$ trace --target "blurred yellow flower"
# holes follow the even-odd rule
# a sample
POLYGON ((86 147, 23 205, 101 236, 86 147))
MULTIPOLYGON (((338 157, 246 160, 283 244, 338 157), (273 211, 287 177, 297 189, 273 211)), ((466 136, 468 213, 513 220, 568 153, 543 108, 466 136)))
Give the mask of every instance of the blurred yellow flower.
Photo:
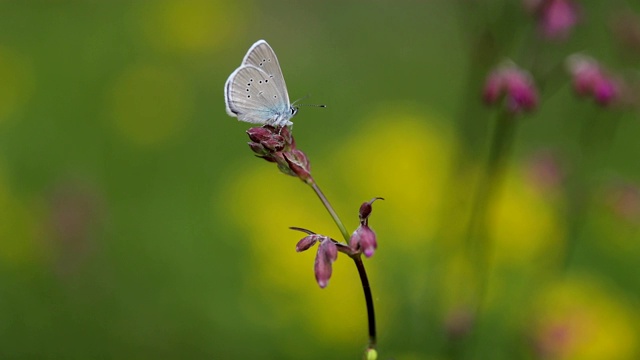
POLYGON ((638 359, 638 322, 637 313, 614 291, 603 285, 595 278, 581 277, 572 277, 553 284, 542 291, 534 306, 534 331, 535 349, 542 357, 563 360, 638 359))
POLYGON ((490 207, 490 234, 496 262, 502 264, 530 266, 533 260, 550 257, 556 255, 564 241, 564 220, 558 213, 557 204, 542 192, 537 189, 535 185, 527 180, 527 169, 519 165, 514 167, 507 174, 503 188, 496 190, 496 200, 490 207))
POLYGON ((32 263, 41 259, 44 254, 42 248, 38 242, 41 229, 39 225, 41 224, 39 214, 42 214, 41 207, 36 204, 33 206, 21 199, 17 199, 12 193, 6 178, 6 170, 0 162, 0 214, 2 214, 2 221, 0 221, 0 261, 6 265, 15 266, 32 263))
POLYGON ((351 195, 346 199, 346 203, 358 203, 375 196, 383 196, 387 201, 377 204, 372 220, 374 229, 393 232, 393 239, 400 239, 393 246, 414 252, 428 240, 432 238, 437 228, 444 187, 448 170, 451 152, 454 146, 449 129, 443 125, 444 121, 435 116, 403 103, 389 103, 369 115, 356 135, 345 142, 330 159, 336 160, 322 167, 329 169, 342 183, 348 190, 343 193, 351 195))
POLYGON ((160 50, 191 53, 214 49, 224 42, 237 37, 245 28, 241 24, 250 21, 245 17, 241 18, 238 13, 238 2, 233 2, 221 0, 184 0, 178 1, 165 0, 145 3, 141 8, 139 18, 143 28, 143 33, 149 42, 160 50))

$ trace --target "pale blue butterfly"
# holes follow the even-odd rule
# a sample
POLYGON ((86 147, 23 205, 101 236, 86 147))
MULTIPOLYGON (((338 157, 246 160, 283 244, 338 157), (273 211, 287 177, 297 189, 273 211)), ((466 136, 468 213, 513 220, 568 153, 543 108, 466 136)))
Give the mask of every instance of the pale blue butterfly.
POLYGON ((239 121, 257 124, 270 125, 275 127, 288 126, 293 124, 290 120, 297 112, 298 108, 291 105, 283 75, 276 56, 273 50, 265 40, 259 40, 250 47, 241 64, 229 77, 225 85, 225 101, 227 113, 233 117, 237 117, 239 121))

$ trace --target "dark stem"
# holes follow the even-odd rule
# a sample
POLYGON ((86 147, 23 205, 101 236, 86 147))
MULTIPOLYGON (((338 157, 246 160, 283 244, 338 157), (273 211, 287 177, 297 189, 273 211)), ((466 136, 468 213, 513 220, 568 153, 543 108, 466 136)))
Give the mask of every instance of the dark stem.
POLYGON ((369 340, 369 348, 376 348, 376 331, 375 314, 373 301, 372 294, 367 275, 364 265, 360 256, 352 257, 358 270, 363 289, 364 294, 367 308, 368 324, 369 340))
MULTIPOLYGON (((365 267, 360 254, 350 256, 353 259, 358 271, 363 289, 367 310, 368 322, 369 344, 368 349, 375 349, 376 345, 376 333, 375 314, 372 294, 365 267)), ((340 219, 328 200, 314 180, 311 178, 307 183, 310 185, 321 201, 329 213, 340 230, 347 244, 349 244, 350 236, 340 219)))

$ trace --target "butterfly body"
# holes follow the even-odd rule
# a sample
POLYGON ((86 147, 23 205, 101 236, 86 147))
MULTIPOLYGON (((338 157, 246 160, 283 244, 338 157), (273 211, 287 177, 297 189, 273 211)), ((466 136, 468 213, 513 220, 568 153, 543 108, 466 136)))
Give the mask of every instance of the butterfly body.
POLYGON ((225 85, 225 101, 227 113, 233 117, 237 117, 239 121, 257 124, 268 125, 276 127, 289 126, 293 124, 290 120, 297 112, 297 108, 291 105, 283 75, 276 56, 273 50, 265 40, 259 40, 250 47, 241 64, 229 77, 225 85))

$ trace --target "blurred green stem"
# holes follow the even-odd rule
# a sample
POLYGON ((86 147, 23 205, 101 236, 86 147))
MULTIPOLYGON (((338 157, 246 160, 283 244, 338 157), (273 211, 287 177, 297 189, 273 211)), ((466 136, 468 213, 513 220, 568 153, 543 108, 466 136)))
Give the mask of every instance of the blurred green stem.
POLYGON ((474 325, 471 330, 470 337, 466 340, 467 348, 464 352, 466 357, 475 358, 474 354, 478 347, 480 340, 480 327, 482 323, 480 314, 485 302, 491 270, 491 262, 492 246, 489 232, 490 206, 496 200, 497 191, 501 188, 508 159, 511 153, 517 125, 516 117, 511 113, 503 109, 497 116, 489 151, 484 170, 478 182, 469 219, 466 238, 467 242, 466 250, 468 259, 470 259, 475 279, 471 279, 471 283, 476 285, 472 300, 474 316, 474 325))
MULTIPOLYGON (((369 342, 367 350, 376 348, 376 331, 375 314, 372 294, 366 270, 360 254, 351 257, 356 265, 361 282, 364 294, 367 309, 369 342)), ((308 183, 314 191, 325 207, 340 230, 346 243, 349 244, 350 240, 350 236, 342 222, 324 194, 316 183, 314 179, 310 178, 308 183)))
POLYGON ((517 121, 513 115, 505 110, 498 114, 484 171, 477 186, 467 231, 468 251, 474 266, 475 272, 478 276, 478 289, 476 293, 477 311, 481 307, 485 294, 489 274, 491 247, 488 231, 489 213, 489 207, 495 198, 496 192, 502 185, 504 171, 506 167, 506 161, 510 155, 516 129, 517 121))
POLYGON ((570 266, 574 258, 577 246, 580 240, 584 225, 588 223, 587 219, 592 191, 595 185, 597 171, 605 166, 606 157, 617 132, 619 121, 619 116, 612 117, 603 115, 609 115, 610 109, 600 110, 583 120, 579 143, 579 148, 573 160, 574 169, 568 181, 568 217, 569 221, 565 247, 560 263, 561 269, 566 271, 570 266))

